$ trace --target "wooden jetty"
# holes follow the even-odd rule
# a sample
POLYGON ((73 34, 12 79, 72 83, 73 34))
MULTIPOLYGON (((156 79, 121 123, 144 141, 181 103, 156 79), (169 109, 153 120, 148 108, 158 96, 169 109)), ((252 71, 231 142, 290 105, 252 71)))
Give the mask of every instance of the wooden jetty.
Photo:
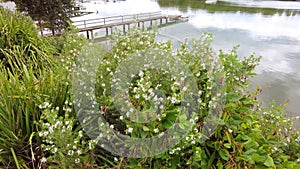
POLYGON ((133 24, 137 24, 138 28, 139 27, 145 28, 145 22, 150 22, 150 26, 152 26, 154 21, 159 21, 160 24, 166 23, 174 21, 187 21, 188 17, 183 17, 180 15, 163 15, 160 10, 159 12, 155 12, 143 13, 128 15, 113 16, 100 18, 85 20, 73 21, 73 25, 78 27, 79 31, 82 32, 86 32, 87 38, 90 39, 90 35, 92 39, 94 38, 93 31, 95 30, 106 29, 106 36, 109 35, 109 28, 111 33, 112 33, 113 29, 113 27, 119 26, 123 26, 123 32, 126 32, 126 27, 127 25, 127 30, 130 29, 130 25, 133 24))

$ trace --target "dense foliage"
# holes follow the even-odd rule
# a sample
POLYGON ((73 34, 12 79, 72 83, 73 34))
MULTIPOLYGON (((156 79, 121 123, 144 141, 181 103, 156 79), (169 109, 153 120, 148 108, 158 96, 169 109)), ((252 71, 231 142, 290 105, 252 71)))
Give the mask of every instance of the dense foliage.
POLYGON ((58 38, 54 37, 50 39, 46 39, 39 36, 32 20, 19 14, 0 8, 0 35, 0 47, 1 45, 0 54, 1 58, 0 63, 0 153, 0 164, 10 168, 16 168, 16 166, 33 168, 39 162, 38 160, 42 154, 40 146, 41 140, 37 137, 36 133, 40 128, 39 121, 41 114, 41 110, 38 105, 48 101, 53 105, 62 106, 67 98, 69 87, 66 83, 68 74, 64 67, 70 63, 61 62, 64 58, 65 53, 69 53, 68 42, 73 43, 74 38, 68 35, 68 37, 64 35, 58 38))
MULTIPOLYGON (((43 38, 38 36, 32 22, 25 17, 1 9, 1 32, 0 93, 0 167, 13 168, 300 168, 300 142, 298 130, 292 127, 293 120, 288 118, 284 114, 284 105, 277 106, 272 102, 269 107, 264 108, 255 97, 263 91, 260 87, 253 91, 249 91, 249 78, 255 75, 254 70, 258 64, 260 57, 251 56, 243 59, 239 58, 235 47, 231 52, 215 54, 211 47, 212 35, 204 34, 197 39, 181 43, 177 49, 171 41, 161 42, 157 38, 157 32, 148 32, 136 29, 132 29, 124 35, 116 32, 112 37, 109 50, 97 48, 82 38, 77 36, 76 32, 66 32, 59 37, 43 38), (96 70, 96 101, 103 118, 109 122, 108 127, 128 136, 138 138, 149 138, 158 135, 179 122, 178 127, 185 129, 190 123, 192 128, 177 145, 155 156, 139 158, 122 157, 107 151, 98 138, 90 138, 87 131, 82 129, 86 124, 80 123, 75 115, 75 108, 80 102, 74 99, 72 93, 73 79, 77 73, 81 73, 77 63, 88 64, 92 55, 102 59, 96 70), (197 104, 191 120, 187 120, 186 116, 180 113, 179 105, 186 101, 185 91, 189 91, 190 84, 182 81, 178 84, 172 73, 150 67, 132 75, 128 90, 129 98, 135 109, 146 113, 156 113, 157 107, 160 111, 153 121, 145 123, 136 123, 127 119, 114 104, 118 97, 112 97, 111 88, 118 80, 114 78, 119 67, 131 57, 142 52, 155 51, 162 55, 157 55, 157 60, 172 57, 180 59, 181 63, 187 65, 195 80, 197 87, 197 92, 192 95, 197 104), (210 117, 211 110, 218 111, 218 119, 212 119, 216 126, 212 131, 208 132, 211 128, 204 124, 210 117)), ((105 124, 100 123, 95 129, 101 131, 105 124)), ((112 136, 106 133, 101 133, 101 137, 112 136)))
POLYGON ((39 26, 41 30, 45 28, 49 28, 54 36, 55 32, 59 32, 64 29, 66 29, 69 25, 70 20, 69 17, 72 16, 72 12, 74 7, 74 0, 50 0, 52 1, 46 0, 13 0, 16 4, 18 10, 29 16, 35 21, 37 21, 39 26))
POLYGON ((47 42, 40 38, 37 31, 31 18, 22 16, 19 12, 15 13, 9 10, 4 10, 1 6, 0 11, 0 58, 4 66, 9 69, 15 73, 22 73, 23 65, 30 66, 34 69, 47 69, 53 66, 53 61, 51 57, 49 57, 54 51, 52 47, 47 42))

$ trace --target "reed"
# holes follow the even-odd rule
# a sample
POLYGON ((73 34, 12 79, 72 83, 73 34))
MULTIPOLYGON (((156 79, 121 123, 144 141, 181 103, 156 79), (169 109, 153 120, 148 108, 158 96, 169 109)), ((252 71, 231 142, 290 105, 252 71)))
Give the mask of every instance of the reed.
POLYGON ((63 105, 67 93, 68 87, 64 80, 67 76, 53 55, 56 51, 54 45, 50 44, 48 40, 39 36, 33 22, 30 18, 22 16, 19 12, 16 13, 0 8, 0 99, 0 164, 8 168, 31 168, 35 162, 35 156, 38 157, 40 152, 38 146, 40 141, 38 137, 33 137, 32 145, 30 142, 32 133, 38 131, 39 127, 38 123, 41 112, 38 106, 48 101, 54 105, 63 105))

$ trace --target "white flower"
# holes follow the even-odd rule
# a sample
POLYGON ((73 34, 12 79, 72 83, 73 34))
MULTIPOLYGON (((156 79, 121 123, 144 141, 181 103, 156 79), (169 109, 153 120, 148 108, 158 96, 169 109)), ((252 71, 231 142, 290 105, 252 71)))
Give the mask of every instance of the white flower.
POLYGON ((52 153, 56 153, 57 152, 57 148, 56 147, 54 148, 52 153))
POLYGON ((120 120, 123 120, 125 118, 122 116, 120 116, 120 120))
POLYGON ((158 133, 159 131, 159 129, 155 128, 154 131, 154 133, 158 133))
POLYGON ((76 158, 75 161, 75 163, 80 163, 80 159, 78 158, 76 158))
POLYGON ((114 161, 118 161, 119 160, 115 157, 114 156, 114 161))
POLYGON ((44 108, 50 107, 52 105, 47 102, 44 103, 44 108))
POLYGON ((77 150, 77 154, 80 155, 81 155, 81 151, 79 150, 77 150))
POLYGON ((138 75, 141 77, 145 74, 144 73, 143 71, 140 71, 138 75))
POLYGON ((41 160, 41 163, 43 163, 47 162, 47 160, 44 156, 41 160))
POLYGON ((173 97, 172 96, 171 101, 173 104, 176 103, 176 99, 177 98, 173 97))
POLYGON ((134 128, 129 127, 131 128, 128 128, 128 133, 132 133, 133 129, 134 128))
POLYGON ((232 133, 233 131, 234 130, 228 129, 229 133, 232 133))
POLYGON ((46 136, 49 134, 48 130, 47 132, 46 130, 43 135, 46 136))
POLYGON ((71 156, 75 153, 74 152, 73 150, 69 150, 68 153, 69 156, 71 156))
POLYGON ((81 139, 83 136, 83 131, 81 129, 78 134, 81 139))
POLYGON ((110 125, 110 128, 113 129, 114 127, 114 125, 110 125))

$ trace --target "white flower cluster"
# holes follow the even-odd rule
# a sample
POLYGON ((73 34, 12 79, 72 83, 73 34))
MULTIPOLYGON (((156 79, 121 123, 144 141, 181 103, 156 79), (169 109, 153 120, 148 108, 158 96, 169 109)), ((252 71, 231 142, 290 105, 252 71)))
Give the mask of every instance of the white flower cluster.
POLYGON ((41 162, 44 163, 48 161, 48 159, 56 159, 60 154, 64 154, 66 159, 74 160, 73 163, 80 163, 82 155, 87 153, 87 151, 94 149, 96 144, 97 144, 97 140, 89 140, 88 142, 82 141, 84 139, 84 133, 81 129, 77 132, 74 132, 74 127, 76 123, 76 119, 69 115, 72 110, 70 106, 73 105, 71 102, 66 101, 62 109, 58 108, 59 107, 53 108, 49 107, 50 103, 43 104, 48 108, 43 109, 41 117, 41 131, 37 134, 41 137, 42 141, 42 148, 46 151, 52 152, 51 153, 50 157, 45 158, 44 156, 41 160, 41 162), (58 111, 63 110, 65 117, 58 116, 58 111))
POLYGON ((50 106, 52 105, 48 102, 45 102, 37 107, 41 108, 39 109, 44 109, 52 107, 50 106))

